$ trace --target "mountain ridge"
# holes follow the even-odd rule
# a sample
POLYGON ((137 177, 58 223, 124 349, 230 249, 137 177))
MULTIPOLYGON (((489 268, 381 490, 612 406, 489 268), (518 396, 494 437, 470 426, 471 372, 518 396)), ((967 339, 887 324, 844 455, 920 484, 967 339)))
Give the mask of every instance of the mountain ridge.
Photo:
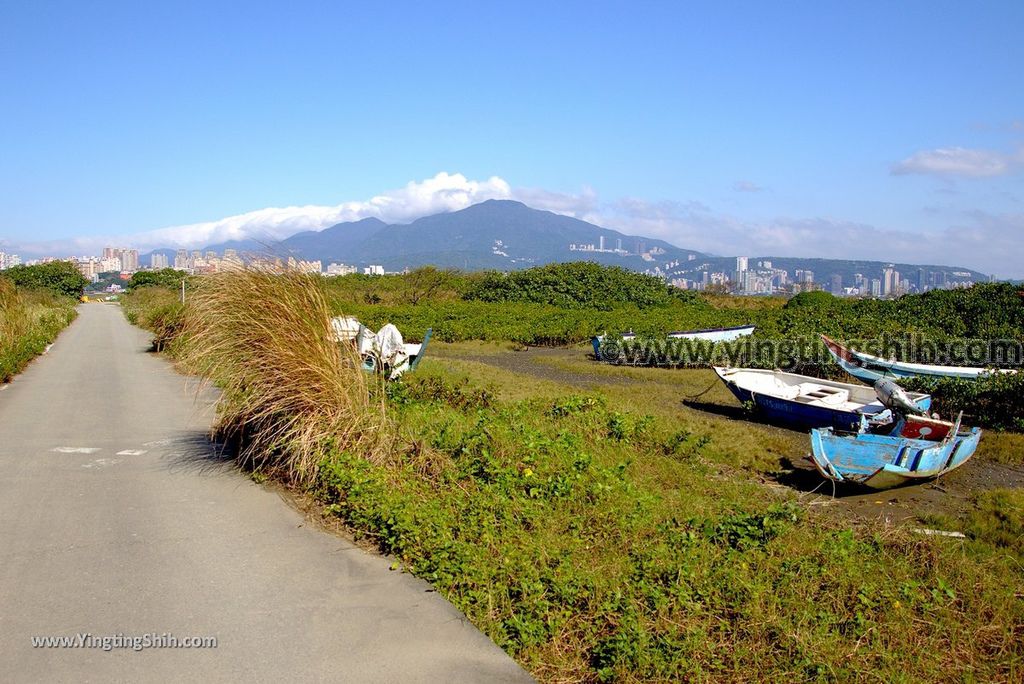
MULTIPOLYGON (((269 246, 255 240, 238 240, 208 245, 201 250, 222 253, 225 248, 245 252, 329 263, 335 262, 363 266, 377 263, 390 272, 427 265, 445 268, 514 270, 555 262, 586 260, 659 275, 668 279, 700 280, 702 270, 731 274, 735 267, 735 257, 722 257, 676 246, 664 240, 619 232, 576 218, 532 208, 518 201, 493 199, 460 210, 425 216, 406 224, 389 224, 375 217, 338 223, 319 231, 301 231, 269 246)), ((878 277, 888 262, 775 256, 748 257, 751 269, 760 262, 771 261, 773 268, 788 270, 792 276, 797 269, 814 270, 816 283, 828 283, 838 274, 846 287, 852 285, 855 272, 870 278, 878 277)), ((921 270, 943 274, 943 282, 988 280, 986 275, 967 267, 930 265, 895 264, 905 278, 921 270)), ((153 250, 173 255, 174 250, 153 250)))

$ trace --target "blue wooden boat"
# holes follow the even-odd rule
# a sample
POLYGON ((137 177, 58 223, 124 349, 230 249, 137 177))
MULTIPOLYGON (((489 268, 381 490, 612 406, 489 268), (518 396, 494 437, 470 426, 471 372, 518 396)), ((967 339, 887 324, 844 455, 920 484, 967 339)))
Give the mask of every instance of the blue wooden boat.
POLYGON ((874 489, 884 489, 912 482, 918 482, 943 475, 965 463, 975 452, 981 436, 980 428, 961 430, 959 417, 942 439, 937 441, 903 436, 904 424, 901 420, 891 434, 874 434, 870 432, 851 434, 838 434, 830 428, 813 429, 811 433, 812 461, 819 472, 828 479, 838 482, 858 483, 874 489))
MULTIPOLYGON (((714 371, 741 403, 751 405, 768 420, 802 428, 831 427, 839 431, 853 432, 861 429, 863 419, 877 423, 892 422, 892 413, 879 398, 873 388, 857 384, 843 383, 774 370, 714 367, 714 371)), ((931 395, 918 393, 905 393, 912 405, 925 413, 931 406, 931 395)))
POLYGON ((871 383, 883 378, 902 379, 913 377, 956 378, 974 380, 988 373, 997 372, 1016 372, 1008 369, 998 370, 980 367, 945 366, 904 362, 886 359, 850 349, 826 336, 820 335, 833 358, 847 373, 861 380, 871 383))

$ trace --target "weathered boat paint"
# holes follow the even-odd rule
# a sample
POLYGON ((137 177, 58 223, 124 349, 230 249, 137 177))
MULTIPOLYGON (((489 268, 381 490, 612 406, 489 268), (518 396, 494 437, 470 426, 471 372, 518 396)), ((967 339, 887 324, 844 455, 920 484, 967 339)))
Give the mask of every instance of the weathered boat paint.
POLYGON ((974 455, 982 433, 977 427, 961 432, 958 419, 956 426, 944 440, 934 441, 901 437, 898 428, 890 435, 863 433, 841 435, 828 428, 813 429, 810 436, 812 450, 811 459, 818 471, 826 478, 838 482, 858 483, 876 489, 884 489, 908 483, 938 477, 962 465, 974 455))

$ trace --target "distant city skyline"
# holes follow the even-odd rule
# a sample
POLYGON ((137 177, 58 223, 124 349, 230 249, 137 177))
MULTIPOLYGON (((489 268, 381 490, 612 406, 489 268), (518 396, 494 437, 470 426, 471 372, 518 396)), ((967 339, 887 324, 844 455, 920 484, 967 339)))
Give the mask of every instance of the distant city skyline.
POLYGON ((92 254, 107 244, 191 249, 239 237, 273 238, 371 216, 396 224, 492 198, 510 199, 706 253, 841 258, 961 265, 1003 277, 1024 278, 1024 82, 1023 3, 1005 1, 973 5, 951 2, 894 5, 880 2, 802 6, 652 3, 524 3, 509 13, 506 7, 418 4, 285 6, 256 2, 240 8, 215 1, 160 7, 115 3, 9 3, 0 12, 4 28, 5 86, 0 92, 0 252, 34 255, 92 254))

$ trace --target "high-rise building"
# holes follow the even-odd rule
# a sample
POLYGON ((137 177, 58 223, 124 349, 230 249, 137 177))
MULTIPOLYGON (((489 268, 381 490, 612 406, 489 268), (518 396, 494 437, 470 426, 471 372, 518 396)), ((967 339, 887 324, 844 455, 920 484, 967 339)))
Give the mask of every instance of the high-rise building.
POLYGON ((737 256, 736 259, 736 272, 743 272, 748 270, 748 257, 744 256, 737 256))
POLYGON ((121 271, 133 272, 138 270, 139 264, 139 255, 137 249, 121 249, 120 252, 121 271))
POLYGON ((91 258, 86 258, 78 259, 76 263, 78 269, 82 276, 91 281, 95 280, 100 270, 101 261, 93 257, 91 258))
POLYGON ((891 264, 882 269, 882 296, 888 296, 897 294, 900 287, 900 274, 891 264))
POLYGON ((832 294, 837 295, 843 294, 842 275, 833 275, 831 279, 831 290, 832 294))
POLYGON ((875 278, 871 279, 870 292, 873 297, 878 297, 882 296, 882 283, 881 279, 875 278))
POLYGON ((151 256, 150 265, 152 269, 162 269, 167 268, 169 263, 167 255, 162 253, 154 252, 151 256))
POLYGON ((174 268, 180 270, 186 270, 190 268, 190 263, 187 250, 179 249, 176 253, 174 261, 174 268))

